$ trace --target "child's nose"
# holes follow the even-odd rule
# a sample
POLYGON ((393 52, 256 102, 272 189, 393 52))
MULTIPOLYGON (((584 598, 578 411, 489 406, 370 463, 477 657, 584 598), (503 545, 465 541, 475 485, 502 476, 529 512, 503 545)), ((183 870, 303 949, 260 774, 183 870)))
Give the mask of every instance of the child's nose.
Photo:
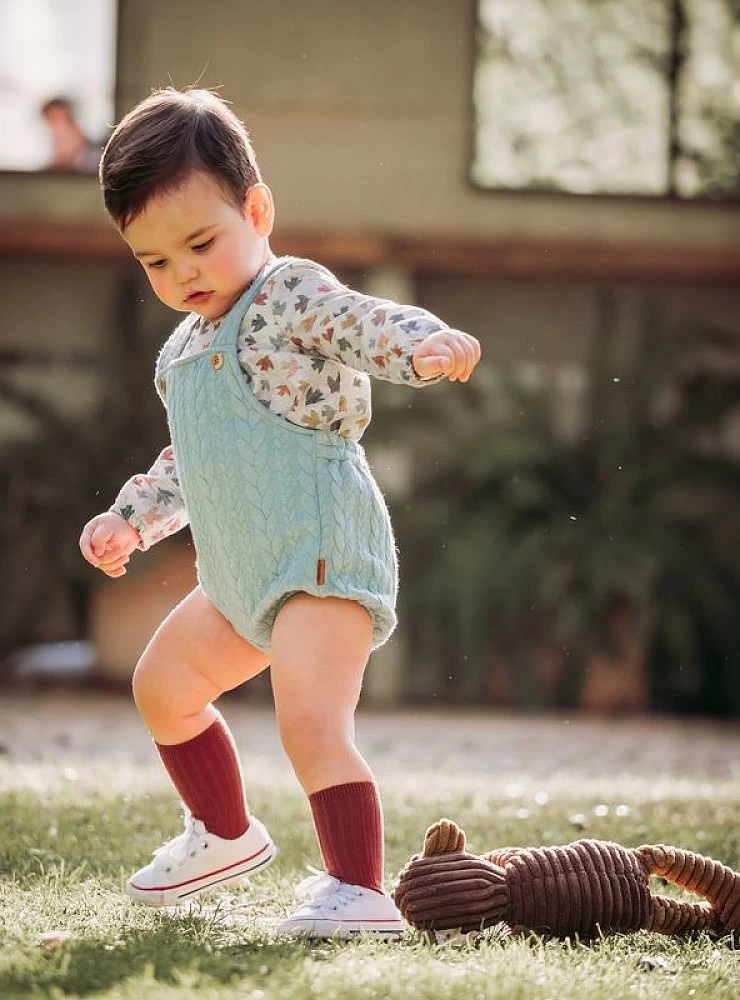
POLYGON ((195 279, 199 273, 196 264, 192 261, 184 261, 177 266, 175 270, 176 279, 180 284, 184 284, 195 279))

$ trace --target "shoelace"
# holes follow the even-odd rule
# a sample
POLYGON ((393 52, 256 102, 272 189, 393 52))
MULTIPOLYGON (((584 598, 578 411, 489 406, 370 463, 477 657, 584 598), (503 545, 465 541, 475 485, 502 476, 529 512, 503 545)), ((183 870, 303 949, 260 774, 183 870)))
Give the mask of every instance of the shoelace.
POLYGON ((330 912, 335 912, 352 901, 358 898, 361 894, 357 887, 340 881, 327 873, 319 872, 315 869, 310 868, 315 874, 301 881, 296 888, 296 895, 307 902, 303 904, 319 917, 323 917, 330 912))
POLYGON ((314 896, 321 893, 322 889, 326 892, 332 889, 335 884, 339 885, 339 881, 327 873, 308 864, 307 868, 314 874, 305 878, 299 882, 295 889, 295 894, 297 898, 302 899, 314 896))
POLYGON ((206 835, 206 829, 202 821, 194 819, 190 814, 185 815, 185 831, 156 850, 153 855, 159 866, 165 867, 166 872, 173 867, 179 867, 190 857, 194 855, 198 846, 198 842, 206 835))

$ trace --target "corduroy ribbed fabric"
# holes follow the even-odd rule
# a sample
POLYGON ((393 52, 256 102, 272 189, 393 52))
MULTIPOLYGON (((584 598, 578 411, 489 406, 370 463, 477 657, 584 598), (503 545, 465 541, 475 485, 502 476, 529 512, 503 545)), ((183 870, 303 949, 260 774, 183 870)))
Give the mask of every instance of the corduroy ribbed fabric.
POLYGON ((223 839, 235 839, 244 833, 249 825, 242 772, 236 747, 230 730, 219 714, 217 718, 202 734, 182 743, 173 745, 155 744, 165 767, 181 799, 194 818, 202 821, 208 831, 223 839))
POLYGON ((310 795, 309 800, 324 866, 328 873, 343 882, 368 888, 382 893, 384 857, 383 813, 376 786, 373 782, 353 782, 325 788, 310 795))

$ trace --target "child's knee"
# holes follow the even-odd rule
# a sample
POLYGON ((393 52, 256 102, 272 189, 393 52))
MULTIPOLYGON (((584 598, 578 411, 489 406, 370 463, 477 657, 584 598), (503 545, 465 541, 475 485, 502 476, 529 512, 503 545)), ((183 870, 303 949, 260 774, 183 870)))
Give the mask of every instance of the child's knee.
POLYGON ((163 672, 158 669, 157 663, 144 654, 139 660, 134 671, 132 679, 132 690, 134 701, 141 715, 145 717, 158 708, 162 700, 162 679, 159 675, 163 672))
POLYGON ((201 674, 192 663, 175 655, 163 656, 150 646, 142 656, 135 669, 132 681, 133 696, 139 713, 150 728, 172 720, 189 718, 198 714, 222 694, 222 689, 201 674))
POLYGON ((293 763, 316 758, 330 752, 337 744, 349 742, 349 734, 343 732, 343 728, 334 720, 328 718, 326 712, 305 707, 298 707, 279 714, 278 722, 281 741, 288 756, 293 763))

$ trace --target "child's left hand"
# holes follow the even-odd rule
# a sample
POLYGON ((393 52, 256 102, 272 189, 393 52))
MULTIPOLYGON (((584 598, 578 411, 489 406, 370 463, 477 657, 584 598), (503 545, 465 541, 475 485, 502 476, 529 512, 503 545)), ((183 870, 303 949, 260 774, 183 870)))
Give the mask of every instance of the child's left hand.
POLYGON ((480 359, 481 351, 479 341, 469 334, 455 330, 445 330, 429 335, 417 346, 413 354, 413 365, 418 377, 425 379, 429 379, 444 375, 451 381, 467 382, 474 368, 480 359))

